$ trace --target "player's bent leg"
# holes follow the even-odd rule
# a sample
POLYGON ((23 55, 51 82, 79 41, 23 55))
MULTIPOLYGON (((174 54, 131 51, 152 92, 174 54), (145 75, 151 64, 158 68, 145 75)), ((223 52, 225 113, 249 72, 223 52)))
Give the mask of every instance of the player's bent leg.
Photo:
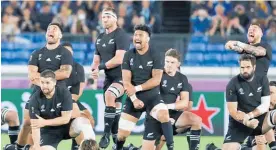
POLYGON ((222 147, 222 150, 240 150, 241 146, 239 143, 235 142, 230 142, 232 143, 224 143, 222 147))
POLYGON ((90 124, 89 120, 86 118, 82 117, 78 117, 76 118, 72 121, 69 132, 69 135, 72 137, 76 137, 81 134, 82 131, 83 134, 84 139, 95 139, 95 134, 91 125, 90 124))
POLYGON ((119 122, 121 114, 122 104, 121 102, 116 102, 116 112, 115 116, 111 130, 113 142, 116 143, 118 131, 119 122))
POLYGON ((11 144, 14 144, 17 140, 18 135, 19 131, 19 118, 17 112, 16 112, 13 110, 6 110, 8 111, 4 114, 4 119, 8 124, 9 128, 8 129, 8 133, 10 140, 11 144))
POLYGON ((270 112, 266 113, 262 126, 262 133, 264 133, 264 134, 274 127, 276 122, 276 110, 271 110, 273 111, 268 111, 270 112))
POLYGON ((155 140, 146 140, 144 139, 142 143, 142 147, 141 150, 155 150, 155 140))
POLYGON ((181 114, 181 115, 176 121, 175 125, 177 129, 177 133, 181 133, 181 131, 183 131, 189 127, 191 127, 190 134, 188 135, 190 140, 189 143, 190 143, 189 146, 190 150, 198 150, 199 148, 200 139, 201 129, 202 119, 198 116, 194 114, 191 112, 186 111, 181 114))
POLYGON ((92 127, 94 128, 95 124, 95 121, 93 117, 90 112, 86 109, 82 111, 81 116, 85 115, 85 118, 86 116, 89 120, 92 127))
POLYGON ((276 150, 276 148, 275 135, 274 137, 275 134, 273 129, 272 129, 268 131, 265 135, 266 140, 271 150, 276 150))
POLYGON ((122 150, 124 144, 126 139, 131 133, 131 132, 135 127, 135 126, 138 121, 140 119, 126 113, 122 113, 121 116, 120 120, 119 121, 119 126, 117 138, 116 149, 118 150, 122 150))
POLYGON ((116 113, 116 109, 115 100, 123 95, 124 91, 124 89, 122 85, 118 83, 112 83, 105 92, 105 101, 106 105, 104 117, 105 126, 104 129, 104 134, 100 141, 99 145, 101 148, 105 148, 108 147, 109 143, 110 143, 110 139, 109 138, 111 129, 114 124, 113 124, 115 117, 116 113))
POLYGON ((30 126, 31 124, 29 115, 29 111, 28 109, 24 109, 24 115, 23 124, 18 136, 18 141, 17 139, 18 146, 23 148, 23 146, 27 144, 27 138, 26 138, 31 131, 31 126, 30 126))
POLYGON ((163 146, 165 143, 165 137, 162 135, 159 142, 156 146, 155 150, 161 150, 163 146))
POLYGON ((150 113, 151 116, 160 122, 161 122, 161 126, 162 128, 163 134, 165 137, 168 149, 173 149, 174 142, 173 141, 173 129, 171 124, 169 120, 169 113, 167 107, 164 103, 160 103, 153 107, 150 113))

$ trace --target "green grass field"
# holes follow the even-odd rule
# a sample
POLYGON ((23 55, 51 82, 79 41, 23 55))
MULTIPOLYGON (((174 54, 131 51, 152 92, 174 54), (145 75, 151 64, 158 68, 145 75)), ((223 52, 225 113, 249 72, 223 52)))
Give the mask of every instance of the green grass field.
MULTIPOLYGON (((201 140, 200 149, 201 150, 205 150, 205 146, 209 143, 213 142, 214 144, 220 147, 221 147, 223 142, 223 137, 219 136, 202 136, 201 140)), ((182 136, 177 136, 174 138, 175 144, 175 150, 188 150, 187 141, 186 142, 186 137, 182 136)), ((142 136, 134 135, 132 136, 130 136, 127 140, 125 146, 129 143, 132 143, 137 146, 141 145, 142 141, 142 136)), ((71 146, 71 140, 65 140, 67 141, 62 141, 58 147, 58 150, 70 150, 71 146)), ((10 142, 7 134, 2 134, 1 137, 1 145, 2 147, 10 142)), ((110 144, 110 145, 107 149, 107 150, 111 150, 111 146, 114 144, 110 144)), ((100 138, 100 136, 97 136, 97 142, 100 138)), ((166 149, 164 145, 164 150, 166 149)))

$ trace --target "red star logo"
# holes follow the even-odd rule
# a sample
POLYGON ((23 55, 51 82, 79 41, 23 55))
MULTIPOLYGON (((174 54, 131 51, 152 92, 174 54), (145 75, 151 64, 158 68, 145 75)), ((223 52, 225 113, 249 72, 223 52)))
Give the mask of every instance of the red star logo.
POLYGON ((191 112, 197 115, 202 118, 202 124, 205 129, 210 133, 213 134, 214 132, 212 121, 211 119, 217 114, 220 112, 220 108, 212 107, 208 107, 204 96, 202 93, 199 98, 199 100, 197 106, 192 109, 191 112))

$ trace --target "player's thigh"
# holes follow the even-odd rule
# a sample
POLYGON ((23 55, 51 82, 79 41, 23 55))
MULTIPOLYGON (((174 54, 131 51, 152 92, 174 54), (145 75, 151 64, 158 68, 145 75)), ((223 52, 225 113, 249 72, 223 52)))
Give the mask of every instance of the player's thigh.
POLYGON ((268 143, 272 143, 270 142, 275 141, 275 133, 273 129, 269 130, 265 135, 266 140, 268 143))
POLYGON ((232 142, 228 143, 224 143, 222 147, 222 150, 240 150, 241 146, 240 143, 235 142, 232 142))
POLYGON ((187 126, 190 127, 188 126, 196 125, 200 125, 202 121, 202 119, 198 116, 192 113, 193 112, 184 111, 178 118, 175 123, 175 126, 178 128, 183 128, 187 126))
MULTIPOLYGON (((69 133, 70 137, 75 137, 79 135, 84 128, 87 128, 87 126, 91 126, 89 119, 88 119, 85 117, 78 117, 74 119, 69 122, 68 126, 70 127, 69 129, 69 133)), ((89 132, 88 130, 87 132, 89 132)))
POLYGON ((142 146, 141 150, 155 150, 155 140, 143 140, 142 142, 142 146))
POLYGON ((42 150, 55 150, 57 149, 49 145, 44 145, 46 146, 42 146, 41 149, 42 150))
POLYGON ((227 134, 225 136, 224 140, 224 144, 227 143, 243 143, 246 138, 252 134, 253 130, 234 120, 235 121, 229 121, 229 124, 227 134))
POLYGON ((271 110, 273 111, 269 111, 269 112, 264 114, 258 117, 260 118, 258 119, 260 123, 258 124, 261 124, 262 133, 264 133, 264 134, 274 127, 273 123, 274 124, 276 120, 276 110, 271 110))

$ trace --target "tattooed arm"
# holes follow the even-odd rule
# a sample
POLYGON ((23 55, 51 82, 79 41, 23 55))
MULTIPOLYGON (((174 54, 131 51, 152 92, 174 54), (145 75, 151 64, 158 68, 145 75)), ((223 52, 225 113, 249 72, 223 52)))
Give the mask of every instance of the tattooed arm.
POLYGON ((72 70, 72 66, 70 65, 61 65, 59 70, 55 71, 56 79, 58 80, 62 80, 70 77, 71 72, 72 70))
POLYGON ((245 51, 246 52, 254 55, 255 56, 265 56, 266 54, 266 49, 264 47, 260 46, 254 46, 244 43, 237 41, 235 45, 239 47, 245 51))

